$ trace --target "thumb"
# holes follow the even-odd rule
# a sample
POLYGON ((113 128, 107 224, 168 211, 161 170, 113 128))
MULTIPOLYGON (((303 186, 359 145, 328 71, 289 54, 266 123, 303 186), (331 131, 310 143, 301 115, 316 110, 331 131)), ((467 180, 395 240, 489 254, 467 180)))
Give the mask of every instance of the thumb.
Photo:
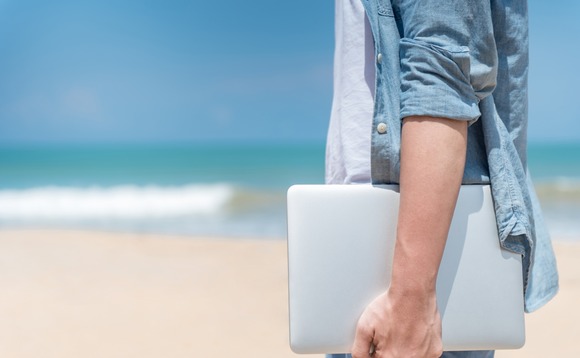
POLYGON ((351 352, 353 358, 366 358, 370 357, 370 353, 374 336, 374 331, 371 326, 367 323, 359 321, 356 331, 354 343, 352 347, 351 352))

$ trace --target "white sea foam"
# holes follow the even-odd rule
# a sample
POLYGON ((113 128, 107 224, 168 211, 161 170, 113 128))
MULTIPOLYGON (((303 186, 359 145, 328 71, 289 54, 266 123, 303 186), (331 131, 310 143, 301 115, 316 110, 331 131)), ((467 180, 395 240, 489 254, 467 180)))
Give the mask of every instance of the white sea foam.
POLYGON ((212 184, 210 185, 190 185, 170 187, 152 186, 135 186, 131 185, 110 187, 90 187, 86 188, 64 187, 44 187, 16 190, 0 190, 0 220, 63 220, 68 221, 98 219, 134 219, 161 218, 187 216, 214 215, 225 209, 235 196, 235 188, 227 184, 212 184))

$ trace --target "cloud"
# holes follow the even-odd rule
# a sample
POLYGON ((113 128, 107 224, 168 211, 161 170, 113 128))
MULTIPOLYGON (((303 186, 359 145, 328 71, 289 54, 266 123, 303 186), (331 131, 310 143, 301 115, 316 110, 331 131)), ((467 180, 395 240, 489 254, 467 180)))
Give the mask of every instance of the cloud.
POLYGON ((216 106, 210 110, 211 117, 217 125, 221 128, 225 128, 232 124, 234 117, 234 115, 231 109, 224 106, 216 106))
POLYGON ((61 94, 60 112, 66 117, 71 117, 87 119, 89 118, 98 119, 98 115, 100 111, 99 99, 94 91, 88 88, 79 87, 75 87, 67 90, 61 94))
POLYGON ((85 121, 99 121, 101 110, 100 100, 95 91, 85 87, 71 87, 64 90, 52 92, 48 91, 42 91, 34 93, 30 93, 16 98, 7 103, 4 113, 8 118, 21 121, 35 121, 41 119, 50 119, 58 122, 85 121))

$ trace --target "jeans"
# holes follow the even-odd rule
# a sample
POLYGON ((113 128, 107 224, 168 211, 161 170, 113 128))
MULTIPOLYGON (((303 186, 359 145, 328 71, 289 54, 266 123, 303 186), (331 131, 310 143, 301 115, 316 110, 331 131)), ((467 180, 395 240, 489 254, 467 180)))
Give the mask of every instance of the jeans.
MULTIPOLYGON (((454 352, 444 352, 441 358, 494 358, 494 351, 467 351, 465 352, 458 351, 454 352)), ((330 354, 325 356, 327 358, 352 358, 350 354, 330 354)))

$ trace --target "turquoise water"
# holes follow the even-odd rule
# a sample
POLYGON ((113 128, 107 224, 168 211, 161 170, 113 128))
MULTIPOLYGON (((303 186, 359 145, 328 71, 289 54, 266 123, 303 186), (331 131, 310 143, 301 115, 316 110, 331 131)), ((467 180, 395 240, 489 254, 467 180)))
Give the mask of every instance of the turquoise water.
POLYGON ((0 148, 0 188, 24 188, 48 185, 69 186, 111 186, 123 184, 142 185, 183 185, 193 183, 207 183, 224 182, 254 188, 282 189, 296 182, 322 182, 324 173, 324 145, 309 144, 305 145, 234 145, 227 146, 191 145, 74 146, 23 148, 0 148))
POLYGON ((184 234, 283 237, 285 233, 285 191, 290 185, 298 183, 322 183, 324 179, 324 144, 309 144, 305 145, 238 145, 218 146, 214 145, 98 146, 68 146, 0 149, 0 225, 4 227, 72 227, 184 234))
MULTIPOLYGON (((285 191, 290 185, 300 183, 322 183, 324 179, 324 143, 317 144, 271 145, 101 145, 0 148, 0 227, 64 227, 202 235, 217 235, 283 237, 285 233, 285 191)), ((580 237, 580 144, 554 144, 550 145, 531 145, 529 149, 529 164, 551 231, 559 237, 580 237)))
POLYGON ((575 180, 580 179, 580 143, 565 143, 563 144, 531 144, 528 149, 528 166, 535 181, 549 181, 558 178, 569 178, 575 180))

